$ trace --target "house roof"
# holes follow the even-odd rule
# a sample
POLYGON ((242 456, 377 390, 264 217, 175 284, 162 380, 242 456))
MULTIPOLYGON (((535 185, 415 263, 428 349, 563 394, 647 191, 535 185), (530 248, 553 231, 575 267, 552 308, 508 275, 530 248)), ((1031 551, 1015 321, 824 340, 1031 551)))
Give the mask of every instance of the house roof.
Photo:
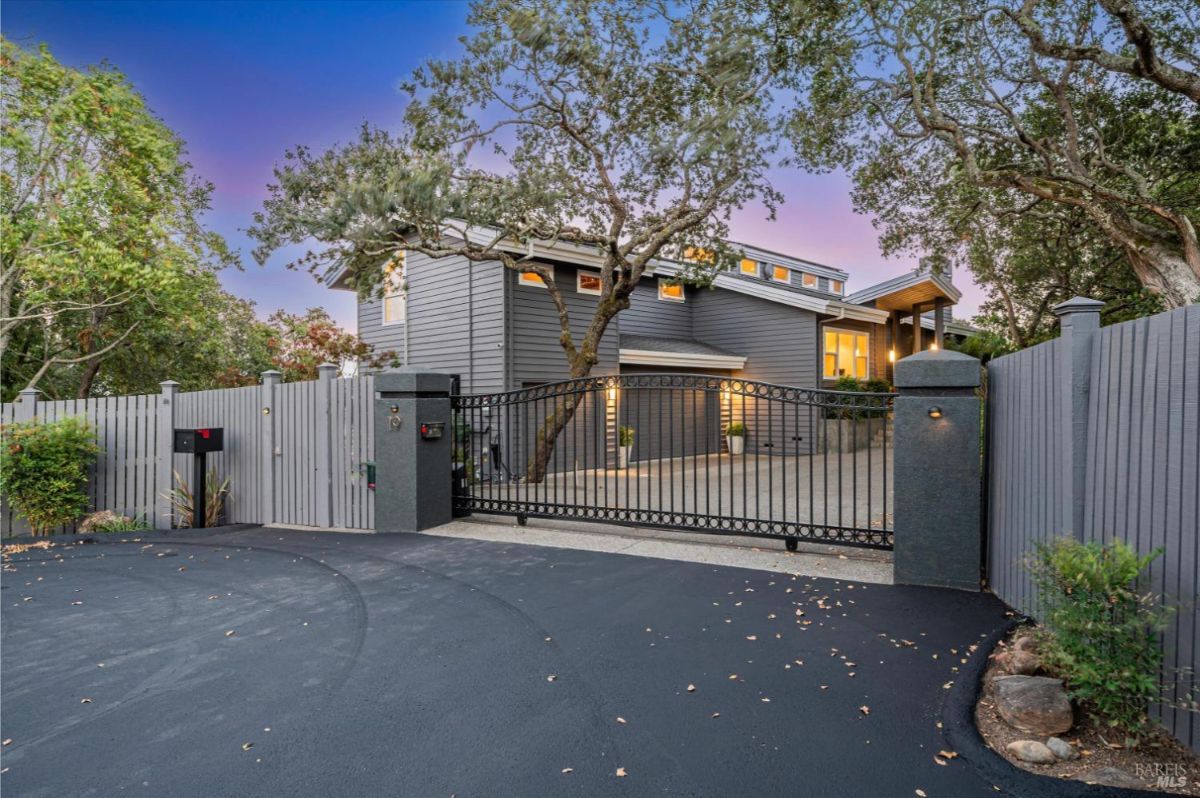
POLYGON ((730 245, 743 251, 747 257, 754 260, 783 266, 835 280, 844 281, 848 279, 848 273, 844 270, 774 251, 741 242, 729 241, 730 245))
POLYGON ((727 369, 744 369, 746 357, 694 340, 627 334, 621 334, 619 338, 619 360, 620 364, 727 369))
POLYGON ((915 270, 856 292, 846 297, 847 301, 854 304, 873 302, 875 307, 887 310, 910 310, 914 304, 930 302, 939 298, 947 299, 952 304, 956 304, 961 298, 961 292, 953 285, 948 276, 931 272, 915 270))

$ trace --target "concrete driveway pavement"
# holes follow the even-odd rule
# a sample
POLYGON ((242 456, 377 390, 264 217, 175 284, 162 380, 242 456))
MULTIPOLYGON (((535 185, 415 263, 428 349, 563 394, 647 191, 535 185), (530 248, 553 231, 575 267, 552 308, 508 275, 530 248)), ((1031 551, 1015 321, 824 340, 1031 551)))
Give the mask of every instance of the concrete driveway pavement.
POLYGON ((992 786, 959 758, 939 766, 933 756, 947 744, 938 726, 945 693, 975 644, 1005 620, 1003 606, 985 595, 788 576, 769 572, 588 551, 415 535, 344 535, 263 528, 63 545, 11 555, 3 575, 3 753, 3 789, 10 795, 337 796, 754 795, 953 797, 996 795, 992 786))

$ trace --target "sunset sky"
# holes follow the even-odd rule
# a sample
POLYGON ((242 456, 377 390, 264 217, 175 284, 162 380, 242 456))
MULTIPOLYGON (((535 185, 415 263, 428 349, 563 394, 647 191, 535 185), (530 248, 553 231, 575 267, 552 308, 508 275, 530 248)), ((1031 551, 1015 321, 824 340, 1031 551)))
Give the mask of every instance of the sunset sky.
MULTIPOLYGON (((62 2, 58 0, 5 0, 2 23, 3 35, 29 48, 45 42, 62 62, 79 67, 106 60, 126 73, 157 115, 186 140, 196 173, 217 185, 207 222, 241 252, 244 270, 227 272, 222 279, 230 291, 255 301, 262 316, 280 307, 293 312, 322 305, 343 325, 354 327, 354 296, 322 288, 310 275, 285 270, 288 253, 279 253, 263 268, 250 259, 251 243, 243 232, 265 195, 273 166, 287 148, 303 143, 318 150, 351 138, 364 120, 391 129, 398 125, 404 104, 395 86, 426 58, 453 56, 459 52, 458 37, 467 32, 465 2, 290 2, 62 2)), ((767 222, 763 208, 748 207, 734 218, 733 238, 849 270, 849 292, 912 268, 913 261, 882 258, 870 220, 852 212, 846 175, 812 175, 792 170, 777 170, 771 178, 787 199, 775 222, 767 222)), ((954 276, 965 296, 953 315, 964 319, 973 314, 982 295, 965 273, 954 276)))

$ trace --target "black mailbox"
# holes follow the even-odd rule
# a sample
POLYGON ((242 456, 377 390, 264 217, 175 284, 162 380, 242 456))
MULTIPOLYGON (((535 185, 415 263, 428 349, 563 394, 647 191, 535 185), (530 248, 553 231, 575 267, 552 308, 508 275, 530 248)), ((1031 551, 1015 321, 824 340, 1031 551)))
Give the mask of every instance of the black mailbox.
POLYGON ((174 429, 174 453, 202 454, 210 452, 219 452, 223 450, 223 428, 202 428, 198 429, 174 429))

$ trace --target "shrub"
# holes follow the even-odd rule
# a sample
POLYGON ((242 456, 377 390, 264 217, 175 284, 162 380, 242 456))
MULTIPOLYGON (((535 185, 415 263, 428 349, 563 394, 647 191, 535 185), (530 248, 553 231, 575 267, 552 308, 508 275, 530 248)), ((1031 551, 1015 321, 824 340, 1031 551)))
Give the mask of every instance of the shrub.
POLYGON ((632 446, 634 443, 636 432, 635 428, 631 426, 620 426, 618 431, 619 443, 620 446, 632 446))
MULTIPOLYGON (((206 528, 216 526, 221 522, 225 501, 229 493, 230 478, 226 477, 222 482, 218 480, 216 469, 211 469, 205 479, 206 493, 204 504, 206 528)), ((173 471, 176 487, 164 495, 171 503, 175 517, 175 527, 180 528, 193 528, 194 495, 178 471, 173 471)))
POLYGON ((1162 549, 1141 557, 1126 544, 1118 540, 1107 545, 1065 539, 1039 545, 1029 567, 1041 592, 1044 639, 1040 649, 1045 666, 1065 680, 1073 697, 1085 704, 1096 718, 1107 725, 1127 733, 1127 745, 1133 745, 1148 729, 1147 705, 1159 696, 1159 678, 1162 656, 1155 634, 1163 628, 1169 611, 1152 594, 1139 594, 1136 580, 1162 549))
POLYGON ((102 510, 87 516, 79 525, 79 532, 132 532, 148 530, 150 525, 141 517, 131 517, 122 515, 110 510, 102 510))
POLYGON ((727 426, 726 433, 727 436, 738 437, 743 437, 745 434, 745 425, 741 422, 732 422, 727 426))
POLYGON ((37 420, 8 425, 3 428, 4 445, 0 449, 0 487, 18 514, 28 522, 35 535, 48 534, 54 527, 74 522, 87 507, 87 469, 100 451, 95 442, 93 429, 83 417, 73 417, 43 424, 37 420))

